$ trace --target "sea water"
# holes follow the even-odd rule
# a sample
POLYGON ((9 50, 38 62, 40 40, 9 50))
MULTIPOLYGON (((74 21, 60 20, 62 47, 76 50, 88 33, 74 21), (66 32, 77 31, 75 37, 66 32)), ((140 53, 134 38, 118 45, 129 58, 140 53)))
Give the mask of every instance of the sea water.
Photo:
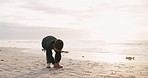
MULTIPOLYGON (((116 42, 112 42, 92 40, 65 40, 64 42, 64 46, 63 50, 68 51, 70 52, 66 54, 65 55, 64 57, 77 59, 88 60, 102 61, 115 62, 126 62, 124 61, 132 62, 136 61, 144 63, 147 63, 148 57, 148 41, 128 41, 116 42), (126 59, 126 57, 134 57, 134 59, 126 59)), ((41 44, 41 40, 0 40, 0 47, 9 47, 26 48, 30 50, 31 51, 26 51, 27 52, 37 53, 40 54, 45 54, 40 50, 42 49, 41 44)), ((25 53, 25 49, 24 51, 25 53)))

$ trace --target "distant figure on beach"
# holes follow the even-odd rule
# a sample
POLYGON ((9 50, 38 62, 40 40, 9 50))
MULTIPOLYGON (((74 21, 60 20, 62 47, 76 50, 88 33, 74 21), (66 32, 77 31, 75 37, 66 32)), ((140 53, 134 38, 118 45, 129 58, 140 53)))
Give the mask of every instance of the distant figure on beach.
POLYGON ((53 36, 45 36, 47 37, 43 38, 42 42, 42 46, 43 48, 46 52, 46 56, 47 64, 46 68, 52 68, 50 67, 51 63, 54 65, 54 68, 61 68, 63 67, 59 64, 61 59, 61 51, 63 47, 64 44, 62 40, 58 39, 53 36), (52 56, 52 50, 56 51, 55 52, 55 57, 52 56))

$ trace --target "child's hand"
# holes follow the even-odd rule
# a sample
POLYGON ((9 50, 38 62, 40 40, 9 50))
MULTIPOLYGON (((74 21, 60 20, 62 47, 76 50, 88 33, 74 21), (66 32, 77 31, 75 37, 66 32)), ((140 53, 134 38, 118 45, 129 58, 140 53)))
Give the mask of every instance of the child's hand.
POLYGON ((59 64, 57 63, 55 63, 54 66, 54 68, 59 68, 59 64))
POLYGON ((43 49, 41 50, 45 52, 45 49, 43 49))

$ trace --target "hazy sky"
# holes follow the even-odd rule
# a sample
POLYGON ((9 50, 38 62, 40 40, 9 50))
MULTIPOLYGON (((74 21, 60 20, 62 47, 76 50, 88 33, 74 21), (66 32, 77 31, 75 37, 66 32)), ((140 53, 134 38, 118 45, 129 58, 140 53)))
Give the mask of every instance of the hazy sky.
POLYGON ((27 25, 32 26, 48 27, 67 28, 72 28, 85 29, 89 30, 96 39, 113 39, 111 40, 118 39, 128 39, 141 38, 148 39, 147 34, 148 36, 148 0, 0 0, 0 23, 16 23, 23 24, 23 26, 27 25))

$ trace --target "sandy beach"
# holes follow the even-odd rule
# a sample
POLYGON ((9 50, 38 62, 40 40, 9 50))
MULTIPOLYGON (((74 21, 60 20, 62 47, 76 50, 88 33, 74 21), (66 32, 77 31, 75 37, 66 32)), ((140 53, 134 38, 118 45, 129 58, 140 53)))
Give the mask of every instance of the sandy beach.
MULTIPOLYGON (((148 78, 148 0, 0 0, 0 78, 148 78), (51 49, 56 51, 61 50, 68 53, 62 53, 62 57, 60 63, 64 68, 56 69, 51 64, 51 68, 46 68, 46 52, 42 52, 43 48, 46 49, 51 49), (44 39, 48 36, 54 36, 51 38, 44 39), (45 46, 44 42, 45 40, 45 46)), ((61 57, 57 53, 57 58, 61 57)))
POLYGON ((46 67, 46 62, 44 53, 42 54, 37 54, 25 52, 22 51, 26 49, 21 48, 9 47, 1 47, 0 50, 0 78, 52 78, 50 77, 55 78, 148 78, 148 64, 144 64, 126 63, 110 63, 98 61, 93 61, 79 60, 67 58, 64 57, 64 53, 61 55, 63 55, 61 63, 62 66, 63 64, 63 68, 59 69, 52 68, 48 69, 44 67, 46 67))

